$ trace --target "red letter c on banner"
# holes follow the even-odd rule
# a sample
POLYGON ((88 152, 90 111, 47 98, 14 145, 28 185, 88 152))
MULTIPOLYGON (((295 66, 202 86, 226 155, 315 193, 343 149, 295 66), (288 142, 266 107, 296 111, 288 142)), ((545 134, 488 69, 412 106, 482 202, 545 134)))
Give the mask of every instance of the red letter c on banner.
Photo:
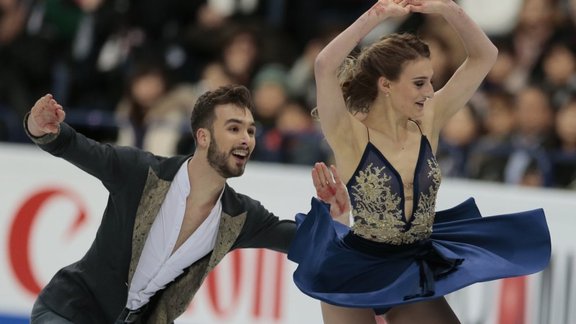
POLYGON ((76 216, 75 221, 69 229, 71 234, 75 232, 86 219, 86 211, 84 205, 76 196, 71 193, 61 189, 46 189, 31 195, 22 205, 17 211, 9 230, 8 252, 11 265, 16 278, 26 291, 34 295, 39 293, 43 285, 39 283, 34 273, 30 258, 30 243, 32 226, 38 215, 38 210, 50 199, 56 196, 64 196, 72 200, 78 208, 78 213, 76 216))

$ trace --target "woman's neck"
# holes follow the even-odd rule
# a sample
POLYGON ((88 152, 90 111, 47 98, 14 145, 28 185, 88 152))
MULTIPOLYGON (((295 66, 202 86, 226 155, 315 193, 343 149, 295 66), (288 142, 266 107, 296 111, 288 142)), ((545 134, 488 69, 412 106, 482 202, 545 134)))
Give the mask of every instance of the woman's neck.
POLYGON ((392 140, 396 142, 401 142, 405 141, 408 133, 409 125, 409 119, 404 115, 399 115, 392 107, 380 105, 381 106, 374 106, 363 121, 364 124, 369 128, 384 134, 392 140))

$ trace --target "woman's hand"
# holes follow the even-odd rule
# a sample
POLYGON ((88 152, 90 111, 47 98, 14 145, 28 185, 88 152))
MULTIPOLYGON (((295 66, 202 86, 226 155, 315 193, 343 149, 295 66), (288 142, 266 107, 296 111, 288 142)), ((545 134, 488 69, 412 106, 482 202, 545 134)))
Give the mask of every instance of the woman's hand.
POLYGON ((374 14, 380 17, 398 17, 406 15, 410 13, 410 10, 408 4, 410 0, 379 0, 369 11, 370 14, 374 14))
POLYGON ((315 164, 312 173, 313 182, 316 189, 316 193, 319 198, 330 205, 330 212, 332 217, 338 221, 347 225, 349 225, 349 219, 351 208, 349 196, 346 187, 341 180, 336 169, 333 165, 329 169, 324 163, 320 162, 315 164))
POLYGON ((407 6, 409 11, 413 12, 427 14, 440 14, 445 10, 448 5, 454 4, 453 0, 407 0, 408 2, 407 6))

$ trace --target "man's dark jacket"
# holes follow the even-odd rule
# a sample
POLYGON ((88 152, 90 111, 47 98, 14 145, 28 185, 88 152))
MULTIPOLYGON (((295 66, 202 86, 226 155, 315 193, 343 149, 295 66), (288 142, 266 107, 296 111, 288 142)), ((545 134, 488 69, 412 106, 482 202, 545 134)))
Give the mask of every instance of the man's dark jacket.
MULTIPOLYGON (((63 158, 100 180, 109 192, 108 202, 94 241, 82 259, 58 271, 41 293, 39 297, 50 309, 76 323, 113 323, 126 305, 128 290, 150 229, 174 177, 181 165, 187 161, 188 155, 169 158, 160 157, 134 148, 102 144, 85 137, 63 122, 58 135, 48 135, 38 138, 31 137, 33 141, 50 154, 63 158)), ((279 219, 263 207, 258 201, 237 193, 226 184, 222 198, 222 213, 214 250, 185 270, 183 274, 152 298, 144 316, 146 323, 169 323, 183 313, 208 274, 229 251, 240 248, 266 248, 286 253, 296 230, 295 222, 279 219)), ((191 191, 203 189, 192 187, 191 191)))

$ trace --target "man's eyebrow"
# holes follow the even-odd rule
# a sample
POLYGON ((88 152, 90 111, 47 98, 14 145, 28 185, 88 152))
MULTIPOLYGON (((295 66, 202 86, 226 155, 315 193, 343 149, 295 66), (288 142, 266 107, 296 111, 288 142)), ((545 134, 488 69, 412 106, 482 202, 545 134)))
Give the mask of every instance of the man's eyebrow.
MULTIPOLYGON (((224 125, 235 124, 244 124, 244 122, 242 120, 234 118, 233 118, 226 120, 226 121, 224 125)), ((249 123, 249 127, 255 127, 256 125, 254 121, 253 121, 249 123)))

